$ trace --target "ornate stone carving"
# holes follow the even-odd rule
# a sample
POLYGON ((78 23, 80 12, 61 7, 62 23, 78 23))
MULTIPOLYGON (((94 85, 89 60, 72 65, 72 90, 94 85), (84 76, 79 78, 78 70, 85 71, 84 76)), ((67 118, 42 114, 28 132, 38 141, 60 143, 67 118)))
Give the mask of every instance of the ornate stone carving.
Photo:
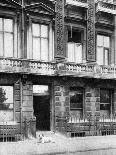
POLYGON ((64 0, 57 0, 56 3, 56 11, 55 26, 55 58, 63 58, 65 57, 64 42, 64 0))
POLYGON ((87 60, 90 61, 95 61, 95 2, 93 0, 89 0, 88 3, 88 12, 87 17, 88 15, 87 28, 87 37, 88 43, 87 46, 88 44, 87 53, 87 60))

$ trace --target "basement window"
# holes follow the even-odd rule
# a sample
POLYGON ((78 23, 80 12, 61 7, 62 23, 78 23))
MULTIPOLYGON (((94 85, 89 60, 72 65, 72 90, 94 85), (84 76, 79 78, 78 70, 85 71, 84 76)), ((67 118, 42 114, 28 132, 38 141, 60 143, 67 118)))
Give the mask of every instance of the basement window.
POLYGON ((72 29, 71 31, 68 31, 68 62, 82 63, 82 32, 81 31, 77 31, 72 29))

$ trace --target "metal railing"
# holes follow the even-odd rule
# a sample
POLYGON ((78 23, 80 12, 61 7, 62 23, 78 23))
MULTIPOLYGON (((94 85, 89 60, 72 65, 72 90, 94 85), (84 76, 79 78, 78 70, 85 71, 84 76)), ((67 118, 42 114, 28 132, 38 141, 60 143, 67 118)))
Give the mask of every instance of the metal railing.
POLYGON ((2 122, 4 123, 0 125, 0 142, 5 142, 9 141, 12 142, 22 140, 24 140, 24 133, 20 133, 20 131, 17 124, 10 124, 7 122, 2 122))
POLYGON ((35 119, 31 119, 33 118, 29 119, 25 119, 23 123, 22 128, 20 128, 20 125, 22 125, 15 122, 14 123, 12 122, 13 123, 6 122, 2 122, 0 125, 0 142, 13 142, 22 141, 26 139, 26 138, 35 137, 36 137, 36 125, 35 121, 36 123, 35 119))
POLYGON ((76 137, 93 136, 99 136, 112 135, 116 135, 116 117, 112 117, 108 118, 104 116, 100 117, 99 116, 99 120, 97 117, 92 118, 91 116, 86 117, 88 118, 83 118, 83 119, 76 116, 69 116, 67 123, 67 128, 66 128, 68 135, 69 133, 71 137, 76 137))

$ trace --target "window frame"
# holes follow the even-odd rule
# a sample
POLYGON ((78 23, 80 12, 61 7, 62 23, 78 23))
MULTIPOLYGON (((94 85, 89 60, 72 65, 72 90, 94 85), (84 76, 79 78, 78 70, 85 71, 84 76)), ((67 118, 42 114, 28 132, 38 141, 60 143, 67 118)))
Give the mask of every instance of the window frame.
POLYGON ((72 87, 74 86, 70 87, 69 97, 70 99, 70 92, 73 91, 73 92, 80 91, 82 92, 82 108, 75 108, 71 109, 71 100, 70 103, 70 112, 81 111, 82 113, 82 118, 83 120, 85 109, 84 104, 85 100, 84 102, 85 96, 85 92, 84 88, 80 87, 74 87, 76 86, 72 87), (72 90, 71 91, 71 89, 72 89, 72 90))
POLYGON ((8 58, 10 57, 5 56, 6 55, 5 52, 5 34, 12 34, 13 38, 13 44, 12 42, 13 49, 12 53, 13 57, 12 55, 10 58, 14 58, 15 57, 14 50, 14 45, 15 47, 14 42, 14 37, 15 33, 14 28, 14 17, 10 16, 12 17, 6 16, 0 16, 0 17, 2 20, 2 26, 3 30, 1 31, 0 32, 2 35, 3 42, 2 40, 3 45, 3 49, 2 54, 0 57, 4 57, 8 58), (12 28, 13 28, 12 32, 5 31, 4 28, 4 24, 5 18, 7 20, 8 19, 12 20, 12 28))
MULTIPOLYGON (((96 30, 96 61, 98 64, 97 55, 98 53, 97 50, 98 50, 98 47, 102 47, 103 48, 103 64, 102 65, 107 66, 107 65, 110 65, 111 62, 111 54, 112 54, 111 47, 112 47, 112 32, 111 31, 107 31, 107 32, 106 31, 103 31, 102 33, 101 29, 100 30, 96 30), (100 46, 97 45, 97 37, 99 35, 105 37, 106 36, 106 37, 109 37, 109 44, 110 44, 109 48, 108 47, 100 46), (107 65, 105 65, 105 58, 104 55, 105 55, 105 51, 107 49, 107 50, 110 50, 108 51, 108 64, 107 65)), ((99 64, 98 65, 99 65, 99 64)), ((101 65, 101 64, 100 65, 101 65)))
POLYGON ((44 61, 49 61, 50 57, 49 59, 49 24, 47 23, 42 22, 42 23, 38 21, 32 21, 31 25, 32 33, 32 58, 33 60, 44 61), (39 60, 38 58, 36 59, 33 58, 34 53, 33 55, 34 51, 33 53, 33 38, 37 38, 40 39, 40 56, 39 60), (41 53, 42 53, 41 43, 42 41, 41 42, 42 39, 46 39, 47 40, 48 48, 47 46, 48 50, 47 60, 42 60, 42 57, 41 59, 42 55, 41 53), (35 24, 39 25, 40 35, 39 37, 35 37, 33 34, 33 24, 35 24), (41 37, 41 25, 47 26, 47 37, 41 37))
POLYGON ((13 113, 13 120, 9 120, 4 122, 15 121, 15 104, 14 91, 14 85, 7 85, 9 84, 5 85, 1 84, 0 87, 0 88, 3 87, 8 87, 6 86, 11 87, 12 87, 13 92, 12 96, 13 94, 12 98, 13 96, 12 100, 13 98, 13 102, 12 105, 13 103, 13 108, 11 110, 13 113))
MULTIPOLYGON (((109 119, 111 115, 112 116, 114 114, 113 109, 114 103, 113 102, 114 90, 113 89, 101 88, 100 89, 100 105, 110 105, 110 109, 106 110, 109 111, 109 115, 108 117, 109 119), (106 102, 101 102, 101 93, 102 89, 104 92, 104 90, 109 91, 109 100, 110 100, 108 104, 108 102, 104 103, 106 102)), ((101 112, 101 109, 100 110, 101 112)), ((102 109, 102 111, 103 111, 103 110, 102 109)), ((101 114, 100 113, 100 115, 101 115, 101 114)))
MULTIPOLYGON (((66 55, 67 59, 68 62, 73 63, 83 63, 83 61, 85 54, 84 47, 85 49, 84 45, 85 33, 86 35, 85 31, 85 27, 79 25, 77 26, 74 24, 71 24, 67 25, 67 49, 66 47, 67 51, 66 53, 67 53, 66 55), (68 54, 68 47, 68 43, 74 43, 74 47, 76 44, 81 44, 82 48, 81 61, 82 62, 77 62, 77 59, 76 61, 75 56, 74 57, 74 59, 73 57, 74 61, 69 61, 68 54), (69 31, 80 32, 81 34, 81 43, 71 42, 68 41, 68 33, 69 31), (69 26, 70 25, 72 26, 69 26)), ((75 55, 75 53, 77 52, 74 51, 74 55, 75 55)))

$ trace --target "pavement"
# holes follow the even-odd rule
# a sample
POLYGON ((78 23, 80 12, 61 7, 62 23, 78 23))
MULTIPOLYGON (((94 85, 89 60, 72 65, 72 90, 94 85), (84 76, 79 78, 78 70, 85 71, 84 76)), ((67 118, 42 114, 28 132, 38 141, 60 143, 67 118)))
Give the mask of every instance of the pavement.
POLYGON ((77 154, 77 155, 81 152, 94 151, 99 150, 112 149, 116 149, 116 135, 98 136, 84 137, 68 138, 58 133, 47 132, 43 132, 45 138, 46 138, 43 142, 39 140, 39 135, 43 134, 42 133, 38 133, 37 138, 33 138, 27 139, 23 141, 13 142, 0 142, 0 155, 56 155, 61 154, 65 155, 72 154, 77 154))

